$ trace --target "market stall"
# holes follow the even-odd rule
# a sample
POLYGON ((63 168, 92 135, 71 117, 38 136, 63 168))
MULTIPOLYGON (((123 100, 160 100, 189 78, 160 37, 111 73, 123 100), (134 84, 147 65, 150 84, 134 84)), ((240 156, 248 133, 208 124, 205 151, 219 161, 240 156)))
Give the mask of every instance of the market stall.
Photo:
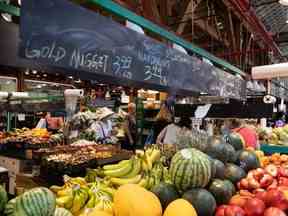
MULTIPOLYGON (((33 0, 22 2, 20 30, 0 21, 0 26, 7 30, 0 38, 10 38, 10 33, 14 31, 12 42, 1 44, 10 47, 12 51, 0 61, 7 59, 5 63, 11 66, 47 69, 50 74, 55 69, 63 74, 83 80, 95 80, 115 85, 132 87, 139 90, 137 96, 129 95, 121 88, 122 99, 118 110, 114 108, 114 100, 103 100, 104 91, 83 96, 85 92, 81 89, 68 90, 60 94, 61 100, 56 104, 65 108, 65 124, 55 134, 45 128, 28 129, 24 127, 0 134, 1 153, 8 152, 15 148, 18 153, 21 148, 33 150, 25 153, 25 162, 5 160, 5 166, 9 167, 9 174, 16 168, 16 198, 8 200, 6 190, 0 186, 0 213, 9 216, 129 216, 215 216, 285 216, 288 209, 287 189, 288 185, 287 155, 276 154, 268 156, 256 148, 248 148, 247 139, 239 131, 230 130, 225 134, 214 135, 199 129, 204 118, 255 118, 272 117, 274 105, 259 103, 245 97, 246 81, 235 73, 243 75, 237 68, 191 45, 189 46, 181 39, 164 30, 156 31, 159 27, 133 14, 112 1, 94 1, 99 7, 106 8, 110 5, 110 11, 117 15, 125 13, 128 18, 134 17, 135 22, 162 36, 166 33, 167 37, 200 56, 192 56, 131 30, 108 18, 80 7, 72 2, 64 0, 56 0, 39 1, 33 0), (175 143, 163 142, 143 144, 153 129, 155 116, 162 107, 163 99, 174 115, 169 125, 177 129, 175 143), (133 152, 120 147, 127 134, 125 124, 131 112, 136 117, 135 121, 129 119, 136 127, 139 143, 134 140, 133 152), (28 167, 33 169, 31 175, 23 175, 28 167), (194 115, 198 118, 188 126, 187 123, 194 115), (21 39, 20 43, 15 36, 19 33, 21 39), (133 97, 136 106, 129 104, 133 97), (19 56, 15 53, 19 47, 19 56), (126 106, 121 107, 123 100, 126 106), (141 88, 152 89, 145 91, 141 88)), ((54 100, 49 93, 44 104, 38 102, 27 105, 27 100, 21 99, 17 106, 13 106, 13 100, 8 96, 2 109, 18 112, 34 109, 40 111, 54 107, 54 100)), ((106 91, 105 98, 111 98, 110 91, 106 91)), ((220 125, 215 128, 220 131, 220 125)))

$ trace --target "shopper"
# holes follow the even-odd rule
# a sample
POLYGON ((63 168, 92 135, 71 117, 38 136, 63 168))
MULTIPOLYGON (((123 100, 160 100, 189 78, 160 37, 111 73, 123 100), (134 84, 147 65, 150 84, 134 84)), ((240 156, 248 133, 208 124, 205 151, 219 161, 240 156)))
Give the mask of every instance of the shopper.
POLYGON ((45 128, 49 131, 54 133, 61 129, 64 123, 63 118, 61 117, 52 117, 50 112, 46 112, 48 113, 44 113, 42 117, 39 121, 36 127, 37 128, 45 128))
POLYGON ((165 127, 160 133, 157 138, 156 144, 176 144, 177 142, 177 140, 180 134, 185 133, 191 131, 192 126, 192 122, 190 118, 188 116, 185 116, 181 117, 178 123, 172 123, 165 127))
POLYGON ((166 103, 167 102, 163 103, 157 116, 156 117, 156 121, 155 121, 151 132, 153 132, 153 138, 151 143, 156 143, 158 137, 160 133, 165 127, 173 122, 173 118, 172 114, 167 105, 166 103))
POLYGON ((124 124, 125 136, 125 140, 123 144, 123 148, 125 149, 134 150, 137 140, 137 134, 136 115, 136 105, 133 103, 129 103, 128 106, 128 113, 126 116, 124 124))

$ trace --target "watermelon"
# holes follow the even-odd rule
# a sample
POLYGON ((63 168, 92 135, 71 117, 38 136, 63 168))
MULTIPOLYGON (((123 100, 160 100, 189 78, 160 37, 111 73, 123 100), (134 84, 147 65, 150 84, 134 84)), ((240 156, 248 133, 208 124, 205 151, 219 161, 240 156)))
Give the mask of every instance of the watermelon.
POLYGON ((230 185, 230 184, 225 181, 218 179, 213 179, 209 187, 209 191, 214 197, 216 201, 217 205, 227 204, 233 195, 234 192, 230 185))
POLYGON ((205 152, 207 154, 211 157, 215 159, 217 159, 225 163, 229 160, 229 153, 227 147, 226 149, 226 144, 224 140, 218 137, 213 137, 208 144, 208 145, 205 152))
POLYGON ((224 163, 219 160, 215 159, 212 159, 212 167, 213 173, 212 178, 224 179, 224 175, 225 167, 224 163))
POLYGON ((226 179, 224 181, 227 186, 229 187, 232 192, 232 195, 235 195, 236 193, 236 189, 233 183, 230 181, 226 179))
POLYGON ((20 216, 54 216, 54 214, 56 206, 56 202, 54 194, 48 189, 43 187, 39 187, 28 191, 16 198, 15 209, 15 214, 20 216))
POLYGON ((54 215, 55 216, 73 216, 71 212, 63 208, 56 208, 54 215))
POLYGON ((167 183, 161 182, 160 183, 154 186, 151 190, 159 199, 161 203, 163 211, 164 210, 165 210, 168 205, 173 201, 179 198, 179 195, 176 189, 173 185, 167 183))
POLYGON ((2 210, 4 210, 6 205, 8 201, 8 198, 7 193, 4 187, 0 185, 0 213, 4 211, 2 210))
POLYGON ((246 150, 239 152, 239 153, 237 161, 237 165, 238 165, 242 168, 247 172, 253 169, 256 169, 260 167, 260 162, 256 154, 252 151, 247 151, 246 150))
POLYGON ((172 182, 176 187, 178 191, 185 191, 188 189, 198 187, 205 187, 209 183, 211 176, 211 164, 210 160, 208 156, 202 152, 196 149, 192 148, 188 148, 177 152, 173 157, 171 163, 169 171, 171 178, 172 182))
POLYGON ((230 180, 233 184, 237 184, 237 182, 239 182, 242 178, 246 177, 246 173, 245 170, 244 170, 240 167, 234 164, 233 164, 227 163, 229 164, 226 164, 224 175, 226 180, 227 179, 230 180))
POLYGON ((233 146, 229 144, 226 144, 225 146, 228 153, 228 157, 227 162, 232 163, 234 163, 237 159, 236 151, 235 150, 233 146))
POLYGON ((197 213, 198 216, 214 216, 214 214, 216 207, 216 203, 215 199, 212 194, 208 191, 200 188, 201 189, 192 189, 184 193, 182 198, 185 199, 190 202, 195 209, 197 213))
POLYGON ((245 146, 245 141, 242 136, 238 133, 237 132, 233 132, 231 133, 225 137, 225 139, 228 143, 232 145, 236 151, 239 150, 243 150, 245 146))

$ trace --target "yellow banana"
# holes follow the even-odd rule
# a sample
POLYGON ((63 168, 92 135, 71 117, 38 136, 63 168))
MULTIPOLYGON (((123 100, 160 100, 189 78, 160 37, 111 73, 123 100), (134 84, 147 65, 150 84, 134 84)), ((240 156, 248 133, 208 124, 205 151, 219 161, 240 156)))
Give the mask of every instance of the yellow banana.
POLYGON ((154 149, 151 154, 151 155, 148 156, 149 159, 147 160, 151 161, 152 164, 157 161, 160 160, 161 156, 161 151, 157 149, 154 149))
POLYGON ((142 178, 138 184, 140 186, 145 188, 147 186, 148 182, 148 178, 143 178, 143 180, 142 178))
POLYGON ((70 201, 70 204, 73 200, 73 196, 64 196, 62 197, 56 198, 56 202, 57 206, 65 208, 65 205, 69 203, 70 201))
POLYGON ((71 188, 68 188, 61 190, 57 192, 57 196, 59 197, 66 196, 72 196, 73 194, 73 189, 71 188))
POLYGON ((132 170, 126 175, 122 177, 125 178, 130 178, 134 177, 140 173, 141 171, 142 166, 141 164, 141 160, 137 158, 136 157, 133 161, 133 166, 132 170))
POLYGON ((142 169, 147 172, 148 170, 149 172, 148 164, 147 166, 146 160, 142 159, 141 160, 142 169))
POLYGON ((120 186, 126 184, 138 184, 141 180, 142 176, 141 175, 137 175, 137 176, 127 179, 129 178, 112 178, 110 179, 111 183, 112 183, 117 186, 120 186))
POLYGON ((86 185, 87 183, 85 179, 86 178, 79 177, 75 177, 77 178, 71 178, 71 180, 70 180, 73 184, 86 185))
POLYGON ((58 192, 66 188, 63 187, 65 186, 60 186, 52 185, 49 189, 53 192, 57 194, 58 192))
POLYGON ((80 194, 80 193, 78 190, 75 194, 75 196, 73 202, 72 208, 70 209, 71 213, 75 214, 80 211, 81 207, 82 209, 83 198, 80 194))
POLYGON ((111 165, 107 165, 103 166, 103 169, 106 170, 113 170, 121 168, 124 164, 125 165, 131 161, 127 160, 122 160, 122 161, 116 164, 111 165))
POLYGON ((114 177, 121 177, 126 175, 131 171, 132 167, 132 162, 130 159, 129 163, 126 164, 121 167, 121 168, 113 170, 104 170, 104 174, 105 176, 114 177))
POLYGON ((86 205, 85 207, 88 208, 94 208, 96 203, 96 199, 95 194, 91 192, 92 193, 89 193, 90 198, 89 199, 89 200, 86 205))

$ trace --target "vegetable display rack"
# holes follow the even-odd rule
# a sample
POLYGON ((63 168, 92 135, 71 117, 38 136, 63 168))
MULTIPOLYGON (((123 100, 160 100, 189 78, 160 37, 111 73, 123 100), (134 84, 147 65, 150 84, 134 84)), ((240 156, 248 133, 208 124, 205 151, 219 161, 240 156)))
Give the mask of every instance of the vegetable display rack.
POLYGON ((264 153, 269 155, 275 153, 288 154, 288 146, 273 145, 267 144, 261 144, 261 149, 264 153))

